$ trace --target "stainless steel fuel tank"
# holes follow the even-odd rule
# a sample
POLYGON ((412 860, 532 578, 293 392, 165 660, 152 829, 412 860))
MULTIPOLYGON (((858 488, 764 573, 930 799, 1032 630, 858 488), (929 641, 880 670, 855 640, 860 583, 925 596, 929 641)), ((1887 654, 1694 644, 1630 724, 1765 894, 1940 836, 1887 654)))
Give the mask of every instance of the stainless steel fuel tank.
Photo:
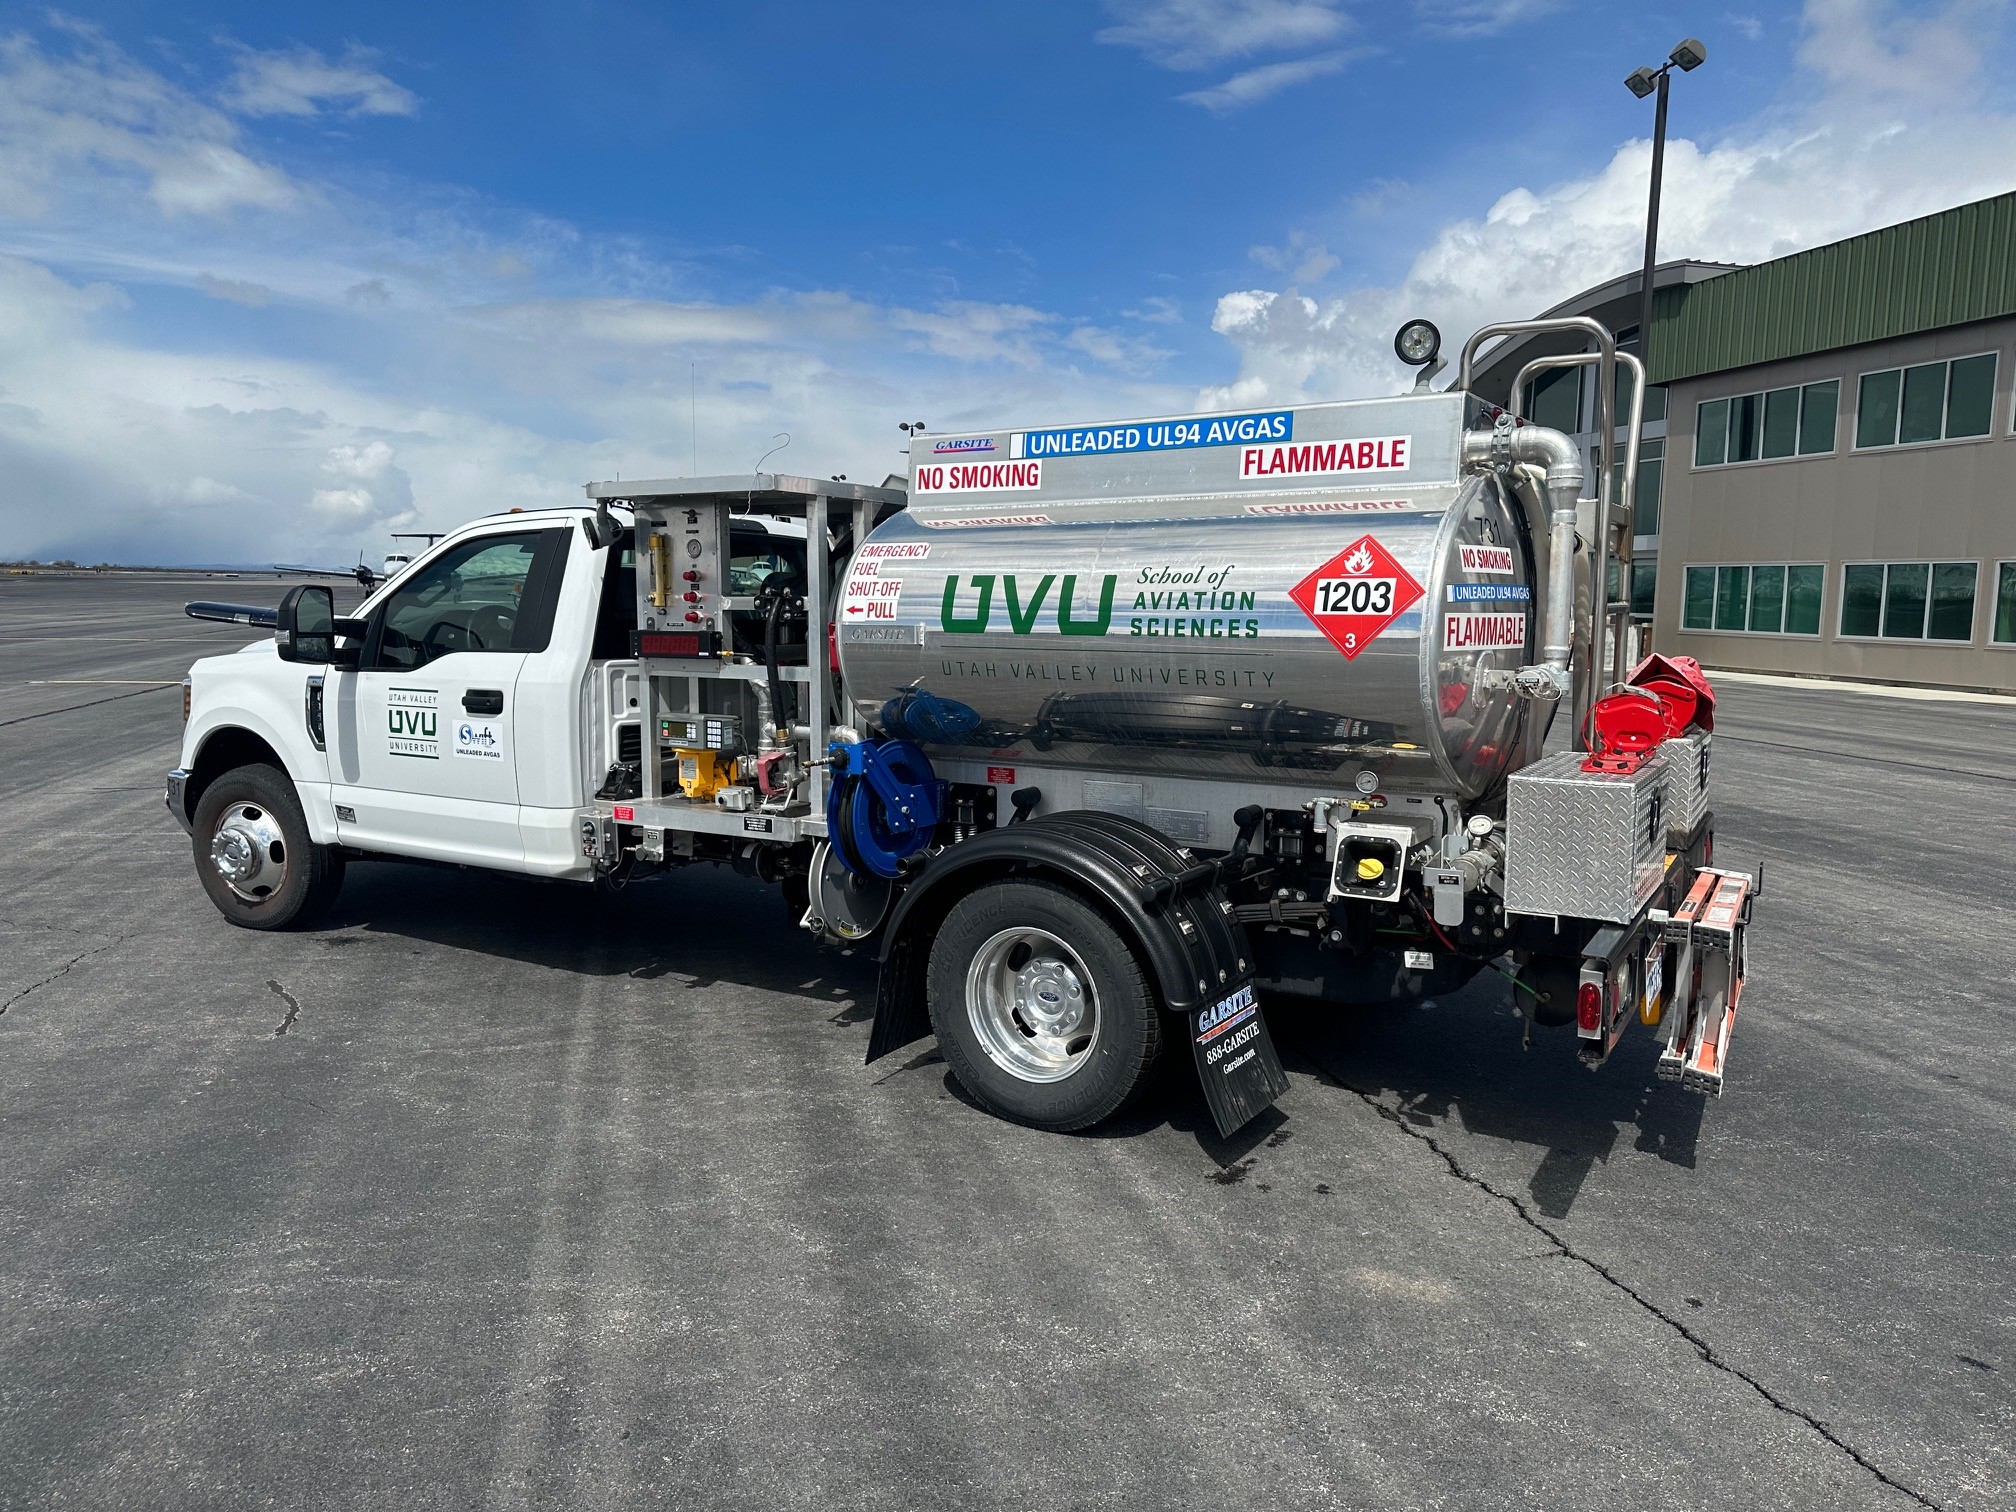
MULTIPOLYGON (((922 742, 936 755, 1240 780, 1479 796, 1502 778, 1524 733, 1525 708, 1511 681, 1536 639, 1533 562, 1514 510, 1493 475, 1456 476, 1463 409, 1436 396, 1413 412, 1404 400, 1279 412, 1304 435, 1378 433, 1409 466, 1366 469, 1381 474, 1204 489, 1214 457, 1092 457, 1075 472, 1053 459, 1032 487, 971 501, 912 496, 912 508, 879 526, 851 563, 836 609, 837 641, 851 718, 922 742), (1156 469, 1187 469, 1160 494, 1141 491, 1156 469), (1132 497, 1102 484, 1118 468, 1131 469, 1132 497)), ((1019 431, 985 438, 1005 454, 1028 445, 1019 431)), ((1000 467, 967 476, 1013 485, 1019 475, 1000 467)))

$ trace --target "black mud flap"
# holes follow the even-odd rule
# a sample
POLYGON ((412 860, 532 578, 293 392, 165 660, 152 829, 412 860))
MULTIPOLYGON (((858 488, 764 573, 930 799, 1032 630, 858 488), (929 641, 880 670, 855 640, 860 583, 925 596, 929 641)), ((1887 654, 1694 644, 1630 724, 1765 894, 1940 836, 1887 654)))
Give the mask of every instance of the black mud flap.
POLYGON ((1193 1052, 1201 1084, 1221 1136, 1228 1137, 1265 1109, 1287 1090, 1288 1083, 1251 984, 1187 1016, 1193 1052))

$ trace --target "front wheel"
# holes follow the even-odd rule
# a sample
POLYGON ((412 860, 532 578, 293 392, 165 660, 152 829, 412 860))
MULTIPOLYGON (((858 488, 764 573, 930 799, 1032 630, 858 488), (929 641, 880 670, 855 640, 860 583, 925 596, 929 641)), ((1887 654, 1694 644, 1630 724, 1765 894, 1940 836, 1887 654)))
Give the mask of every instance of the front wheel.
POLYGON ((197 806, 192 832, 195 865, 207 895, 230 922, 249 929, 274 930, 303 926, 315 920, 334 900, 343 882, 344 862, 339 851, 312 843, 295 787, 285 773, 267 765, 248 765, 225 772, 206 788, 197 806))
POLYGON ((1077 895, 1051 884, 1017 881, 988 884, 957 904, 942 923, 931 949, 927 994, 930 1017, 943 1054, 963 1088, 999 1116, 1041 1128, 1065 1132, 1091 1126, 1119 1111, 1144 1088, 1163 1045, 1158 998, 1124 939, 1106 919, 1077 895))

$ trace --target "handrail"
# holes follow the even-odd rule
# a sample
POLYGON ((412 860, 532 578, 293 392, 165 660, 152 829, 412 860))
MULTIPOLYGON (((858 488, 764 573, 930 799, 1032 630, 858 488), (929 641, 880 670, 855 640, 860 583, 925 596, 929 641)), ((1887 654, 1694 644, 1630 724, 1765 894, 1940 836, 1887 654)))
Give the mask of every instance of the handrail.
MULTIPOLYGON (((1601 593, 1603 613, 1591 617, 1589 664, 1593 672, 1599 647, 1595 626, 1601 624, 1613 634, 1611 686, 1621 685, 1628 670, 1628 654, 1621 628, 1615 624, 1618 601, 1628 609, 1630 589, 1628 575, 1632 559, 1632 535, 1647 377, 1642 362, 1631 352, 1618 352, 1616 358, 1634 379, 1629 423, 1625 440, 1625 458, 1616 511, 1623 519, 1618 552, 1620 601, 1611 600, 1608 587, 1611 521, 1606 515, 1598 524, 1598 551, 1591 599, 1601 593)), ((1531 358, 1518 372, 1508 396, 1514 414, 1525 414, 1527 387, 1536 375, 1547 370, 1601 364, 1601 353, 1587 352, 1531 358)))

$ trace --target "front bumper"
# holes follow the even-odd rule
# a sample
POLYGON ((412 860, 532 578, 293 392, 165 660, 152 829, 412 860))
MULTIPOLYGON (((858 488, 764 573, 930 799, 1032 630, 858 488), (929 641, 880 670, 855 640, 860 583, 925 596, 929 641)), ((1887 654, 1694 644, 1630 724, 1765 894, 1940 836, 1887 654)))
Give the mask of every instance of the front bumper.
POLYGON ((193 833, 193 823, 186 810, 185 793, 189 773, 182 769, 176 769, 167 774, 164 801, 169 811, 187 833, 193 833))

